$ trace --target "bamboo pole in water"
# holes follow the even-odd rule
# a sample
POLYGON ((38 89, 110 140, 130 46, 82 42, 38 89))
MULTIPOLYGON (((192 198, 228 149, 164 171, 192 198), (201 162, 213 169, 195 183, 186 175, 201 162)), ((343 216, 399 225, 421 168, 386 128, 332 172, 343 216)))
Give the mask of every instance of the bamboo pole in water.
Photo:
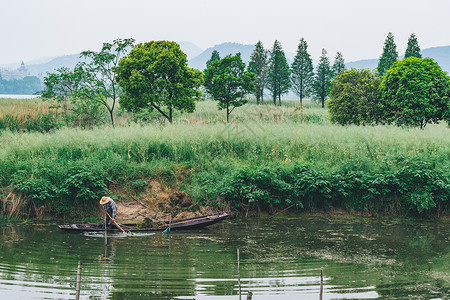
POLYGON ((322 300, 323 296, 323 269, 321 269, 320 285, 320 289, 319 300, 322 300))
POLYGON ((82 262, 83 261, 79 261, 78 264, 77 276, 76 289, 76 300, 79 300, 80 298, 81 279, 82 262))
POLYGON ((241 291, 240 274, 240 263, 239 248, 237 248, 237 255, 238 271, 238 284, 239 296, 239 300, 241 300, 241 291))

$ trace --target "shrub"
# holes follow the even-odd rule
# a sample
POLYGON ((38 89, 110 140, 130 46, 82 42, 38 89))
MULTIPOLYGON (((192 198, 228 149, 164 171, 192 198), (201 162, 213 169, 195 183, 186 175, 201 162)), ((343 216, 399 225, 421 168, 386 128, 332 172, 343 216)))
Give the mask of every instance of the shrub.
POLYGON ((368 70, 364 69, 352 69, 347 71, 341 72, 333 82, 330 94, 329 109, 330 119, 333 123, 337 123, 341 125, 353 124, 360 125, 369 124, 374 122, 375 108, 376 108, 378 87, 380 83, 380 79, 368 70))

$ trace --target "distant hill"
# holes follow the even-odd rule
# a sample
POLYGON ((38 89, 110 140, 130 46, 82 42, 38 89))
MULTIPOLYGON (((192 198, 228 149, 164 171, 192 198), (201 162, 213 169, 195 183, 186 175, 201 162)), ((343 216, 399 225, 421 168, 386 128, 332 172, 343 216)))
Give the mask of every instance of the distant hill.
MULTIPOLYGON (((241 57, 243 61, 248 65, 252 52, 254 51, 255 45, 246 45, 237 43, 227 42, 209 48, 204 51, 197 56, 189 60, 188 65, 192 68, 204 70, 206 66, 206 62, 210 59, 211 55, 214 50, 218 51, 222 58, 230 54, 241 53, 241 57)), ((286 58, 288 63, 291 64, 296 53, 285 52, 286 58)))
POLYGON ((189 59, 188 65, 193 68, 200 70, 204 70, 206 66, 206 62, 210 59, 211 55, 214 50, 218 51, 221 57, 224 57, 230 54, 234 55, 237 53, 241 53, 241 57, 244 62, 248 63, 248 62, 253 51, 255 46, 253 45, 246 45, 235 43, 228 42, 226 43, 220 44, 213 47, 208 48, 197 56, 190 60, 189 59))
POLYGON ((187 55, 188 60, 189 60, 199 55, 203 50, 199 47, 193 43, 186 41, 179 41, 181 42, 177 42, 180 46, 181 50, 187 55))
MULTIPOLYGON (((204 70, 207 61, 211 56, 213 50, 217 50, 221 57, 231 54, 241 53, 242 60, 247 64, 254 49, 254 45, 246 45, 228 42, 211 47, 202 52, 200 48, 194 44, 189 42, 179 42, 181 48, 187 55, 189 60, 188 62, 189 66, 200 70, 204 70)), ((25 64, 28 70, 28 74, 32 76, 37 76, 41 78, 48 72, 53 72, 57 69, 63 67, 73 68, 80 60, 79 54, 73 54, 50 58, 43 58, 32 61, 25 64)), ((446 71, 450 74, 450 46, 428 48, 421 51, 423 57, 431 57, 446 71)), ((360 60, 346 63, 347 68, 364 68, 372 70, 376 68, 378 63, 378 58, 372 59, 360 60)), ((289 64, 292 64, 294 53, 285 52, 289 64)), ((16 63, 15 64, 1 65, 1 67, 17 68, 20 64, 16 63)), ((315 65, 318 62, 314 61, 315 65)))
POLYGON ((80 54, 74 54, 70 55, 66 55, 57 57, 53 59, 48 62, 39 64, 31 64, 26 66, 30 75, 35 76, 45 76, 45 74, 49 72, 53 72, 57 69, 62 67, 66 67, 70 69, 73 69, 77 63, 81 61, 80 54))
MULTIPOLYGON (((440 47, 427 48, 421 51, 422 57, 429 57, 434 59, 441 67, 445 71, 450 74, 450 46, 444 46, 440 47)), ((378 64, 378 59, 369 59, 367 60, 360 60, 352 62, 346 63, 346 67, 349 69, 353 67, 354 68, 364 68, 372 70, 376 68, 378 64)), ((404 57, 402 56, 399 58, 401 59, 404 57)))

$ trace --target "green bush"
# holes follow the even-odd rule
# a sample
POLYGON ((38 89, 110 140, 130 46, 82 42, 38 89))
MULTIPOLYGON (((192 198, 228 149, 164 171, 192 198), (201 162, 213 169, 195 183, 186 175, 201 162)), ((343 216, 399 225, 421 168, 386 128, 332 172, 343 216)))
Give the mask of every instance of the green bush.
POLYGON ((432 58, 423 58, 410 57, 397 62, 387 71, 379 87, 380 99, 377 110, 379 111, 381 121, 395 124, 399 126, 413 126, 423 128, 428 124, 437 123, 446 118, 449 109, 450 95, 450 79, 437 63, 432 58))

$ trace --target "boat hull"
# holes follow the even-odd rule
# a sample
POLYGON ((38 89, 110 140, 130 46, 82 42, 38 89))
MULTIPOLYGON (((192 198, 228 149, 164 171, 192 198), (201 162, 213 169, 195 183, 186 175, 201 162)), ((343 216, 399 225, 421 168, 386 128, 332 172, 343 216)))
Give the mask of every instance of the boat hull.
MULTIPOLYGON (((231 216, 226 213, 217 213, 219 214, 207 215, 198 217, 183 219, 177 219, 170 222, 166 221, 166 225, 162 227, 156 228, 136 228, 137 224, 135 223, 124 224, 120 224, 122 228, 126 231, 135 232, 144 232, 161 231, 166 230, 170 225, 170 230, 188 230, 197 229, 212 225, 221 221, 231 216)), ((105 231, 101 224, 70 224, 68 225, 58 225, 59 228, 65 231, 74 232, 81 232, 85 231, 94 232, 101 232, 105 231)), ((113 228, 107 228, 107 232, 121 232, 121 230, 115 227, 113 228)))

